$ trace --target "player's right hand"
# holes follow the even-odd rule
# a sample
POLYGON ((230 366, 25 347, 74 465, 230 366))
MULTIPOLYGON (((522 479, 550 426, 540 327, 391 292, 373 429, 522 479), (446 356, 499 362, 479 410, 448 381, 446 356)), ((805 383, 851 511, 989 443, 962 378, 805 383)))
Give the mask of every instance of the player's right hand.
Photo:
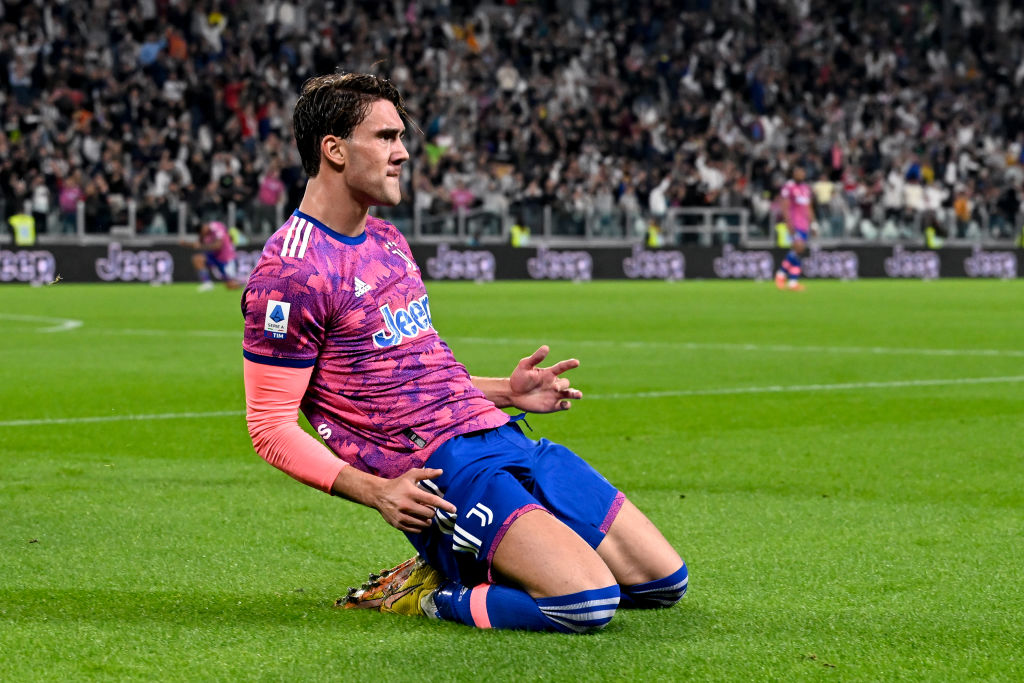
POLYGON ((420 481, 439 477, 444 470, 425 468, 415 468, 394 479, 386 480, 379 491, 375 507, 389 524, 404 532, 419 533, 429 528, 435 513, 436 508, 452 514, 456 513, 455 506, 444 499, 425 490, 418 485, 420 481))

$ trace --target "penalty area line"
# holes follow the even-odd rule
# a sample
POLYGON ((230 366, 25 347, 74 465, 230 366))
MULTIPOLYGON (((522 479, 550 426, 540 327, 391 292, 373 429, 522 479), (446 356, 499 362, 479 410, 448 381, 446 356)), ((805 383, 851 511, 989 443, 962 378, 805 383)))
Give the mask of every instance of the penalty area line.
MULTIPOLYGON (((868 355, 901 355, 935 357, 1004 357, 1017 358, 1024 357, 1024 349, 952 349, 900 347, 800 345, 778 344, 729 343, 674 341, 610 340, 576 340, 554 339, 544 343, 568 348, 581 347, 612 347, 618 349, 663 349, 693 351, 714 351, 768 353, 808 353, 868 355)), ((243 330, 194 330, 84 327, 82 333, 119 336, 160 336, 220 338, 242 339, 243 330)), ((516 339, 512 338, 451 336, 444 339, 448 342, 481 345, 506 345, 527 347, 538 344, 538 339, 516 339)), ((24 316, 6 316, 0 313, 0 319, 17 319, 27 321, 60 322, 58 326, 51 328, 42 328, 37 331, 62 331, 82 327, 82 321, 24 316)))
POLYGON ((211 337, 232 338, 242 340, 243 332, 241 328, 237 330, 181 330, 159 329, 104 328, 100 329, 92 328, 88 332, 98 334, 121 336, 154 336, 161 337, 171 335, 177 337, 211 337))
POLYGON ((997 383, 1017 383, 1024 382, 1024 376, 1006 376, 1000 377, 962 378, 910 380, 883 382, 860 382, 829 384, 779 385, 752 387, 740 387, 711 389, 655 391, 647 392, 585 395, 584 400, 598 400, 648 398, 667 398, 676 397, 771 393, 787 393, 899 388, 986 384, 997 383))
POLYGON ((0 320, 8 320, 22 322, 38 323, 49 324, 46 326, 37 328, 36 331, 47 333, 68 331, 82 327, 84 321, 75 319, 41 316, 0 313, 0 320))
MULTIPOLYGON (((798 345, 781 344, 719 343, 678 341, 627 341, 605 340, 546 340, 549 346, 554 344, 570 348, 577 346, 606 347, 633 349, 672 349, 694 351, 726 351, 768 353, 809 353, 930 356, 943 357, 975 356, 986 357, 1024 357, 1024 349, 950 349, 898 347, 798 345)), ((514 345, 531 346, 539 342, 535 339, 489 338, 452 336, 446 339, 454 343, 514 345)))

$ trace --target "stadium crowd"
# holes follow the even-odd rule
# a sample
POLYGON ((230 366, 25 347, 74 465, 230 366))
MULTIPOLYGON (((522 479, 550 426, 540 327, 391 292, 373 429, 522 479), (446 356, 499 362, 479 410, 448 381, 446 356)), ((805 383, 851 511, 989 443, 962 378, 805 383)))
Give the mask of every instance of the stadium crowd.
POLYGON ((273 229, 280 207, 297 206, 305 181, 290 138, 290 113, 302 81, 313 75, 340 69, 385 74, 401 88, 420 129, 407 136, 412 156, 402 211, 438 214, 462 207, 528 215, 527 209, 552 204, 567 216, 635 214, 658 220, 673 206, 748 207, 759 224, 775 221, 773 198, 796 164, 805 166, 814 194, 824 235, 919 234, 925 224, 964 237, 983 229, 1005 237, 1017 232, 1024 170, 1024 110, 1017 94, 1024 79, 1024 12, 1011 1, 943 0, 892 3, 868 0, 591 0, 463 3, 452 0, 415 0, 408 2, 109 0, 17 0, 0 4, 0 198, 7 216, 29 207, 41 232, 72 232, 77 204, 84 201, 87 231, 102 232, 125 221, 127 200, 136 200, 138 232, 173 232, 179 205, 191 207, 194 222, 223 216, 229 202, 239 208, 238 223, 255 233, 273 229))

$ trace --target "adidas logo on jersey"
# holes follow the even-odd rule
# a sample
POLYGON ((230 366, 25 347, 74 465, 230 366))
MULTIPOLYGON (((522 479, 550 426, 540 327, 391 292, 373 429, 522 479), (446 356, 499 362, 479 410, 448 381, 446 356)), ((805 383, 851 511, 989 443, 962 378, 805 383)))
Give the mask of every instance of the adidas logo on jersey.
POLYGON ((357 298, 361 297, 365 294, 372 289, 371 286, 361 280, 356 276, 354 279, 354 294, 357 298))

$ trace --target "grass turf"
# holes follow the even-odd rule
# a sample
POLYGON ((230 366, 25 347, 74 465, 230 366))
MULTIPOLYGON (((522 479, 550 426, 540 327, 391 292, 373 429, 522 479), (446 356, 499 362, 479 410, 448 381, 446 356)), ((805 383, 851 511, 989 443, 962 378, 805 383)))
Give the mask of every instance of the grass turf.
POLYGON ((254 456, 243 424, 238 292, 196 293, 193 286, 69 285, 0 288, 0 382, 0 680, 234 680, 623 680, 1021 680, 1024 674, 1024 596, 1020 570, 1024 549, 1024 282, 812 282, 803 294, 777 292, 769 283, 715 282, 429 284, 434 324, 475 375, 503 374, 541 343, 552 344, 552 358, 580 357, 573 381, 587 396, 567 414, 530 417, 534 433, 566 442, 629 494, 687 559, 691 572, 690 593, 677 608, 656 612, 622 611, 604 632, 586 637, 491 631, 329 607, 347 586, 408 556, 407 542, 373 511, 301 487, 254 456))

